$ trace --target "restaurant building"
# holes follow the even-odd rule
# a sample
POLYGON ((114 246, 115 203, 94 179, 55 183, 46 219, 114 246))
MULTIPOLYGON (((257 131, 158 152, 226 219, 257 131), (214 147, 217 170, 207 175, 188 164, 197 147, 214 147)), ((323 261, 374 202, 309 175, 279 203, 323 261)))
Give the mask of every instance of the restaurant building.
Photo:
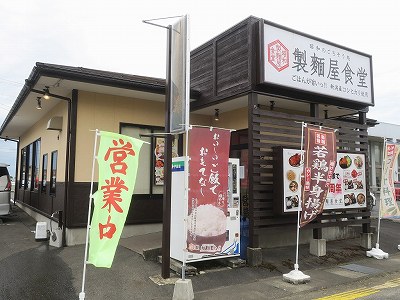
MULTIPOLYGON (((343 181, 337 182, 340 186, 336 202, 332 202, 329 210, 302 229, 301 242, 307 242, 312 238, 336 239, 351 236, 355 224, 368 236, 370 232, 370 212, 367 207, 369 187, 368 180, 368 126, 375 123, 367 119, 368 107, 374 105, 371 56, 255 17, 249 17, 191 52, 191 124, 234 129, 231 136, 230 157, 239 158, 245 170, 241 185, 242 216, 249 219, 249 248, 264 248, 294 244, 296 231, 296 213, 287 208, 288 194, 285 181, 284 151, 301 150, 302 122, 338 129, 336 133, 338 151, 343 157, 357 155, 357 179, 365 198, 345 206, 345 195, 341 190, 354 188, 343 181)), ((56 212, 62 211, 65 243, 69 245, 83 242, 87 217, 95 129, 122 133, 149 141, 151 145, 144 148, 132 203, 128 215, 125 236, 161 230, 163 185, 154 175, 155 166, 154 151, 158 141, 148 138, 149 133, 164 132, 165 102, 165 80, 75 67, 37 63, 0 130, 0 137, 18 139, 16 202, 38 219, 58 219, 56 212), (48 91, 51 99, 43 99, 48 91)), ((177 136, 175 148, 178 155, 182 155, 184 137, 177 136)), ((359 192, 355 190, 351 193, 358 197, 359 192)))

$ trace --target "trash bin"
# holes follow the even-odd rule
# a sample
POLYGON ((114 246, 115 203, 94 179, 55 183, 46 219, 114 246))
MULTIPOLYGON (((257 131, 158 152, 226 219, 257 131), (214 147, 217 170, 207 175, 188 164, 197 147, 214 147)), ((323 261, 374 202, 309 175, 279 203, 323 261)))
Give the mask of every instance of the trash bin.
POLYGON ((247 249, 249 242, 249 219, 245 217, 241 217, 240 222, 240 258, 246 260, 247 258, 247 249))

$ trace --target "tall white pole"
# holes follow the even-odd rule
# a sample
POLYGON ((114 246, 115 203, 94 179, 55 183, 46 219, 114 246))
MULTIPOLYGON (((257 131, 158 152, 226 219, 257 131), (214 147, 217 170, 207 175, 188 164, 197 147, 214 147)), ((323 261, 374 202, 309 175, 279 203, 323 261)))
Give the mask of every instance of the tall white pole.
POLYGON ((93 153, 93 154, 91 181, 89 200, 88 213, 87 226, 86 237, 85 248, 84 263, 83 268, 82 289, 79 295, 79 300, 81 300, 85 299, 85 286, 86 270, 88 251, 89 235, 90 223, 91 213, 91 209, 93 198, 93 184, 94 178, 95 162, 97 158, 96 154, 97 142, 98 137, 100 133, 96 128, 95 133, 95 137, 93 153))
POLYGON ((189 186, 188 182, 190 158, 188 156, 189 134, 188 136, 190 125, 190 22, 189 15, 185 15, 186 33, 186 39, 185 44, 186 58, 185 81, 185 134, 186 138, 185 147, 185 154, 184 187, 184 202, 183 209, 184 207, 183 217, 184 215, 183 224, 183 242, 183 254, 182 275, 181 273, 182 280, 185 280, 186 267, 187 251, 186 247, 187 233, 187 227, 188 205, 188 194, 189 186))
MULTIPOLYGON (((297 222, 297 231, 296 250, 296 258, 294 267, 297 272, 299 266, 298 264, 299 248, 299 244, 300 224, 300 216, 302 200, 301 190, 300 193, 299 201, 298 205, 297 222)), ((303 174, 304 172, 304 153, 303 149, 304 139, 304 127, 308 125, 302 121, 301 145, 301 165, 303 169, 303 174)), ((300 181, 301 183, 301 179, 300 177, 300 181)), ((301 173, 300 176, 301 178, 301 173)))
MULTIPOLYGON (((381 206, 382 196, 380 195, 379 210, 378 217, 377 236, 376 248, 380 249, 379 248, 380 235, 381 217, 382 212, 381 210, 382 204, 381 206)), ((387 140, 388 139, 384 138, 384 142, 382 160, 382 174, 381 183, 383 180, 383 176, 385 176, 386 170, 386 154, 387 140)), ((380 189, 380 194, 381 194, 382 194, 382 182, 381 184, 380 189)))
MULTIPOLYGON (((300 224, 300 216, 302 200, 301 190, 299 200, 297 218, 297 229, 296 252, 296 260, 294 266, 294 270, 292 270, 288 273, 287 274, 283 274, 283 280, 294 284, 305 283, 310 281, 310 276, 305 274, 299 270, 298 258, 299 256, 299 246, 300 224)), ((304 128, 308 125, 304 122, 302 122, 301 145, 301 160, 300 165, 302 165, 304 170, 304 153, 303 148, 304 140, 303 142, 304 136, 304 128)), ((301 177, 300 180, 301 182, 301 177)))
POLYGON ((188 183, 189 171, 190 159, 188 156, 188 149, 189 137, 188 133, 189 131, 188 127, 187 127, 185 135, 186 135, 185 148, 185 155, 184 186, 184 190, 183 221, 183 249, 182 247, 183 253, 183 261, 182 268, 181 272, 182 272, 181 276, 182 280, 185 280, 186 266, 186 261, 187 251, 186 247, 187 239, 187 229, 188 207, 188 195, 189 187, 188 183))

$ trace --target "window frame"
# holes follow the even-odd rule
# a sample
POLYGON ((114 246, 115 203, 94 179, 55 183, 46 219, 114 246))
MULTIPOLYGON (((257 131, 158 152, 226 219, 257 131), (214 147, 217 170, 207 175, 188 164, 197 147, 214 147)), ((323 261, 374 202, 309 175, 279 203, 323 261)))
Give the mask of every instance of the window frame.
POLYGON ((26 184, 25 185, 25 189, 30 190, 32 190, 32 168, 33 164, 32 160, 33 152, 33 147, 32 143, 26 146, 27 150, 27 156, 25 174, 25 180, 26 184))
MULTIPOLYGON (((153 196, 162 195, 164 191, 160 192, 155 192, 155 189, 162 187, 164 185, 156 185, 155 180, 154 171, 155 173, 155 158, 154 151, 156 144, 156 136, 150 137, 150 146, 146 145, 142 147, 150 147, 150 151, 149 166, 148 183, 149 181, 149 189, 148 193, 140 193, 140 195, 146 195, 153 196)), ((138 130, 139 134, 141 130, 145 131, 151 131, 147 133, 143 135, 149 134, 152 135, 155 133, 165 133, 165 128, 161 126, 155 126, 138 124, 126 123, 120 123, 119 133, 122 134, 123 128, 134 128, 138 130)), ((183 145, 183 139, 181 135, 177 135, 178 137, 178 155, 182 155, 183 145)))
POLYGON ((40 190, 39 189, 39 184, 40 164, 40 155, 41 141, 42 140, 38 139, 32 143, 33 147, 32 152, 33 156, 32 157, 32 169, 31 186, 31 190, 36 191, 40 190))
POLYGON ((25 190, 26 180, 26 164, 27 156, 26 158, 27 151, 26 147, 25 147, 21 149, 20 167, 19 182, 19 188, 24 188, 25 190))
POLYGON ((46 153, 42 155, 42 169, 41 186, 41 193, 46 193, 47 182, 48 164, 48 153, 46 153))
POLYGON ((50 185, 49 194, 55 196, 56 194, 57 172, 58 154, 58 150, 56 150, 51 152, 51 159, 50 170, 51 174, 50 179, 50 185), (55 167, 54 165, 55 163, 55 167), (53 173, 54 171, 54 175, 53 173))

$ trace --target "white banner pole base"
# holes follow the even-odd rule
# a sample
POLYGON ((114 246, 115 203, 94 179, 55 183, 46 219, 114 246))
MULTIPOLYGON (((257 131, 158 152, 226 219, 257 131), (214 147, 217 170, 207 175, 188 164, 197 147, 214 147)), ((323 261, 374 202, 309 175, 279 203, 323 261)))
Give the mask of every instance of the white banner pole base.
POLYGON ((283 281, 288 282, 294 284, 302 284, 306 283, 310 281, 310 276, 303 273, 302 271, 298 270, 298 264, 296 264, 294 265, 295 269, 286 274, 283 274, 283 281))
POLYGON ((400 250, 400 245, 398 245, 398 250, 400 250))
POLYGON ((174 288, 173 296, 172 300, 193 300, 194 298, 193 286, 192 285, 191 279, 180 279, 176 281, 174 288))
POLYGON ((386 260, 389 256, 388 253, 385 252, 380 249, 379 248, 379 244, 377 243, 375 248, 370 249, 372 250, 366 251, 366 256, 369 257, 373 257, 377 259, 382 259, 386 258, 386 260))
POLYGON ((80 292, 79 295, 79 300, 84 300, 85 298, 85 292, 80 292))

